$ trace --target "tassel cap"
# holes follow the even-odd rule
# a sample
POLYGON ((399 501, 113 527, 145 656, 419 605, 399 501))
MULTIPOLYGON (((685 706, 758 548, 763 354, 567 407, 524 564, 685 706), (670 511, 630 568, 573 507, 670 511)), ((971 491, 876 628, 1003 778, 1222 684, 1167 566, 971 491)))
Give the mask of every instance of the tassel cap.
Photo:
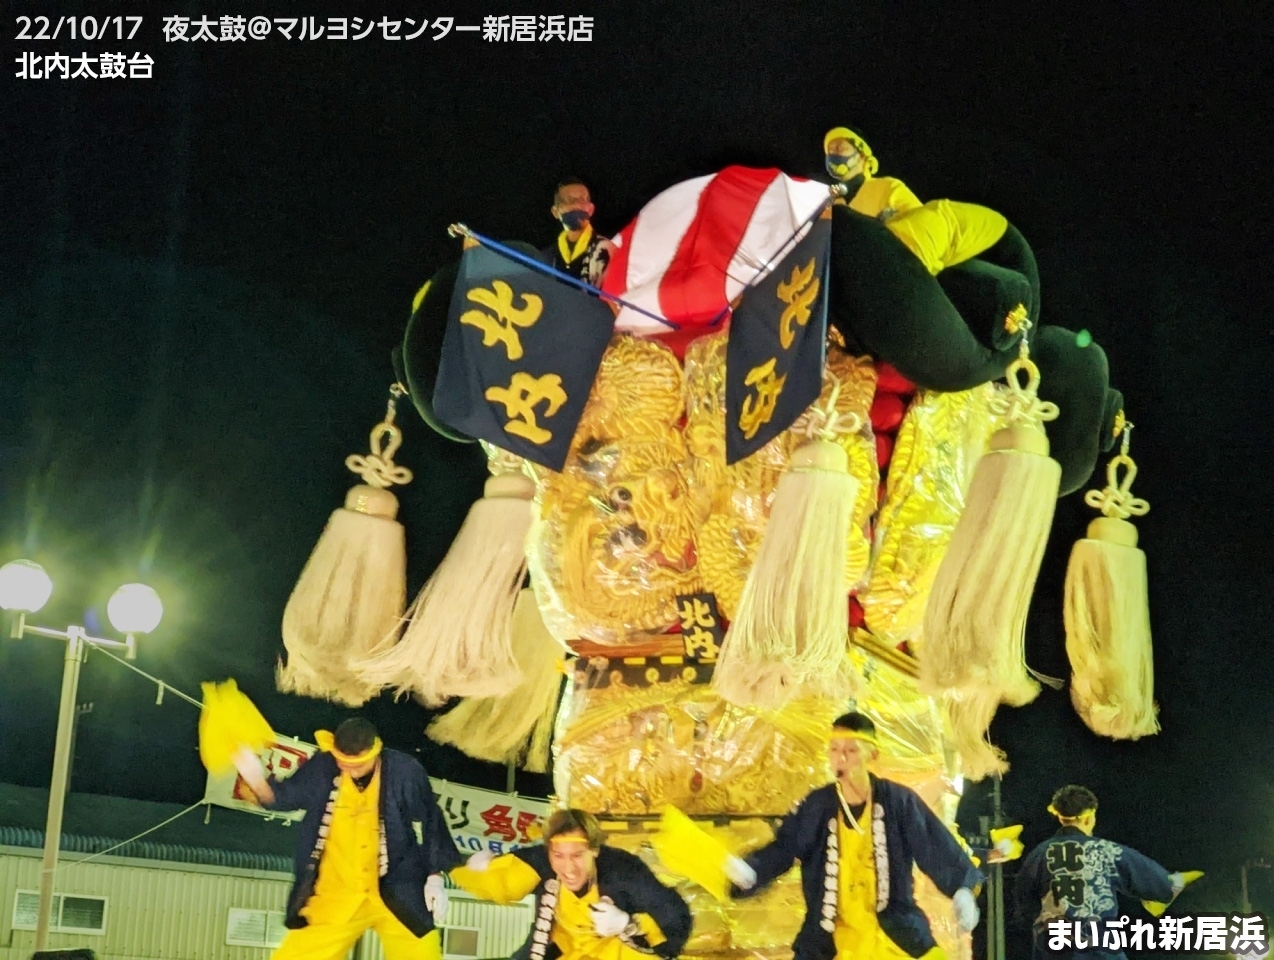
POLYGON ((503 473, 494 475, 487 479, 484 486, 484 497, 488 499, 496 499, 500 498, 532 500, 536 491, 536 485, 531 479, 521 473, 503 473))
POLYGON ((345 500, 345 509, 358 513, 394 521, 398 511, 398 501, 390 491, 366 485, 359 485, 350 489, 345 500))
POLYGON ((1092 521, 1088 526, 1086 536, 1089 539, 1126 547, 1135 548, 1138 542, 1138 533, 1135 527, 1126 520, 1108 517, 1101 517, 1092 521))
POLYGON ((792 453, 789 463, 789 470, 813 470, 837 473, 848 473, 848 455, 845 449, 836 443, 826 440, 816 440, 804 444, 792 453))
POLYGON ((994 452, 1013 451, 1032 454, 1046 457, 1050 455, 1050 447, 1047 435, 1041 427, 1037 425, 1023 423, 996 431, 990 441, 990 450, 994 452))

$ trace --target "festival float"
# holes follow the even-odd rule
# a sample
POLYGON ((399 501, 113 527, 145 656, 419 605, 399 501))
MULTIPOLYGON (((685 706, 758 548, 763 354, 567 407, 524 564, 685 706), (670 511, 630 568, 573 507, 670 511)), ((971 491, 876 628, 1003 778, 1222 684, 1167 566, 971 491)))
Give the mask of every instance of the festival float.
MULTIPOLYGON (((600 290, 552 274, 525 244, 498 244, 459 224, 463 255, 437 272, 419 292, 399 351, 387 417, 373 429, 371 451, 346 463, 360 480, 328 523, 282 618, 288 658, 277 674, 280 690, 357 705, 387 688, 435 707, 460 698, 426 733, 476 758, 552 772, 556 802, 597 813, 614 845, 645 852, 665 808, 680 810, 727 849, 741 854, 769 839, 774 822, 827 777, 826 729, 851 703, 876 721, 882 742, 876 773, 914 787, 953 829, 958 782, 1002 774, 1008 762, 986 733, 999 704, 1027 705, 1041 688, 1024 661, 1025 619, 1058 498, 1084 489, 1103 453, 1123 444, 1087 501, 1099 514, 1071 555, 1064 609, 1074 708, 1097 734, 1124 739, 1156 732, 1144 560, 1130 519, 1148 508, 1133 496, 1128 424, 1103 351, 1088 333, 1041 321, 1037 266, 1025 237, 993 209, 944 199, 922 203, 869 159, 863 180, 829 184, 738 166, 669 187, 621 232, 600 290), (407 604, 402 525, 391 488, 412 479, 394 460, 401 438, 394 416, 404 396, 439 434, 483 449, 491 474, 447 555, 416 598, 407 604)), ((701 957, 786 956, 803 911, 796 870, 761 897, 734 903, 664 869, 691 902, 697 921, 687 953, 701 957)), ((945 899, 921 876, 917 893, 948 956, 968 956, 945 899)))

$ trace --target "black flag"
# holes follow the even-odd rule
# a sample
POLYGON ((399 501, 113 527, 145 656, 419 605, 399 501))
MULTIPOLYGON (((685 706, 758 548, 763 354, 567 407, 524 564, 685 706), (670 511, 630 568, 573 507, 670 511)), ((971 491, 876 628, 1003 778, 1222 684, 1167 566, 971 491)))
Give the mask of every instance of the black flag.
POLYGON ((731 464, 751 455, 791 425, 820 396, 826 345, 827 307, 827 268, 831 237, 830 212, 826 210, 797 245, 766 278, 745 292, 733 314, 727 345, 726 370, 726 460, 731 464))
POLYGON ((464 252, 452 297, 433 399, 433 412, 445 425, 556 471, 562 468, 602 358, 612 336, 615 315, 605 302, 479 245, 464 252))

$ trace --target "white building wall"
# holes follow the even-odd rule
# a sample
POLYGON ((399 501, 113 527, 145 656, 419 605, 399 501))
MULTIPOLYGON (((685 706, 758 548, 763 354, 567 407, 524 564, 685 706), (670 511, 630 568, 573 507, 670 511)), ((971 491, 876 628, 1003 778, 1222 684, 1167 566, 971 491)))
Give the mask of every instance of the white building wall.
MULTIPOLYGON (((99 960, 267 960, 272 948, 226 944, 227 925, 231 908, 282 912, 291 881, 291 874, 103 856, 80 866, 73 862, 84 854, 68 854, 60 863, 55 893, 106 898, 105 929, 101 935, 56 933, 50 935, 49 949, 84 947, 94 950, 99 960)), ((456 934, 451 939, 465 951, 451 956, 484 960, 509 956, 526 940, 532 920, 530 901, 503 907, 473 900, 452 888, 446 926, 477 930, 476 953, 469 953, 474 938, 456 934)), ((34 948, 35 932, 13 929, 16 892, 38 890, 41 855, 39 850, 0 846, 0 960, 29 960, 34 948)), ((356 960, 384 960, 378 939, 370 932, 352 952, 356 960)))

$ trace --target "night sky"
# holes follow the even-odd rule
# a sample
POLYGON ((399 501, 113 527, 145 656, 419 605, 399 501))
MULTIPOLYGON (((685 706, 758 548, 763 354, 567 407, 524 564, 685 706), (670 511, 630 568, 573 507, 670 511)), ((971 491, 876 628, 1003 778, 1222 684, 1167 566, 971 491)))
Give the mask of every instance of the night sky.
MULTIPOLYGON (((39 623, 107 629, 104 603, 117 584, 143 577, 165 598, 165 622, 142 646, 138 665, 197 696, 199 681, 235 676, 281 732, 307 737, 347 712, 272 691, 282 606, 327 517, 353 482, 342 461, 364 448, 393 376, 388 360, 420 283, 460 252, 445 230, 456 219, 497 238, 551 242, 551 188, 566 173, 590 182, 603 232, 617 231, 662 188, 735 162, 821 176, 821 134, 842 122, 865 135, 887 174, 901 177, 923 199, 948 197, 996 207, 1030 239, 1041 267, 1044 322, 1090 331, 1106 351, 1135 429, 1136 489, 1153 507, 1137 524, 1148 558, 1162 734, 1135 744, 1103 742, 1080 724, 1065 694, 1046 690, 1031 707, 1002 711, 991 731, 1014 765, 1003 785, 1006 809, 1033 843, 1049 833, 1048 795, 1064 782, 1086 782, 1102 799, 1099 829, 1174 868, 1210 870, 1188 908, 1235 910, 1239 863, 1274 853, 1274 697, 1270 413, 1274 409, 1270 85, 1271 18, 1259 5, 1218 2, 1166 10, 1150 4, 1041 5, 918 3, 777 4, 580 3, 546 12, 595 17, 593 42, 488 43, 475 32, 391 43, 376 29, 362 41, 163 42, 161 16, 455 17, 458 24, 525 8, 246 0, 242 3, 60 1, 4 5, 0 148, 0 562, 26 555, 46 565, 57 588, 39 623), (16 56, 145 52, 155 59, 153 80, 16 80, 16 56), (146 19, 133 41, 15 41, 17 14, 141 14, 146 19)), ((74 790, 187 803, 202 795, 194 709, 97 655, 84 668, 74 790)), ((413 594, 445 552, 486 474, 478 449, 445 443, 404 407, 401 461, 416 477, 399 492, 413 594)), ((61 656, 57 643, 0 640, 0 779, 44 786, 50 771, 61 656)), ((1093 513, 1076 494, 1060 502, 1029 625, 1028 662, 1045 675, 1067 676, 1060 593, 1068 553, 1093 513)), ((384 697, 366 709, 394 747, 417 750, 433 775, 501 788, 505 772, 424 741, 425 711, 384 697)), ((1269 871, 1255 872, 1252 899, 1273 911, 1269 871)), ((982 791, 969 789, 963 818, 974 831, 982 791)), ((519 774, 519 790, 544 796, 546 780, 519 774)))

